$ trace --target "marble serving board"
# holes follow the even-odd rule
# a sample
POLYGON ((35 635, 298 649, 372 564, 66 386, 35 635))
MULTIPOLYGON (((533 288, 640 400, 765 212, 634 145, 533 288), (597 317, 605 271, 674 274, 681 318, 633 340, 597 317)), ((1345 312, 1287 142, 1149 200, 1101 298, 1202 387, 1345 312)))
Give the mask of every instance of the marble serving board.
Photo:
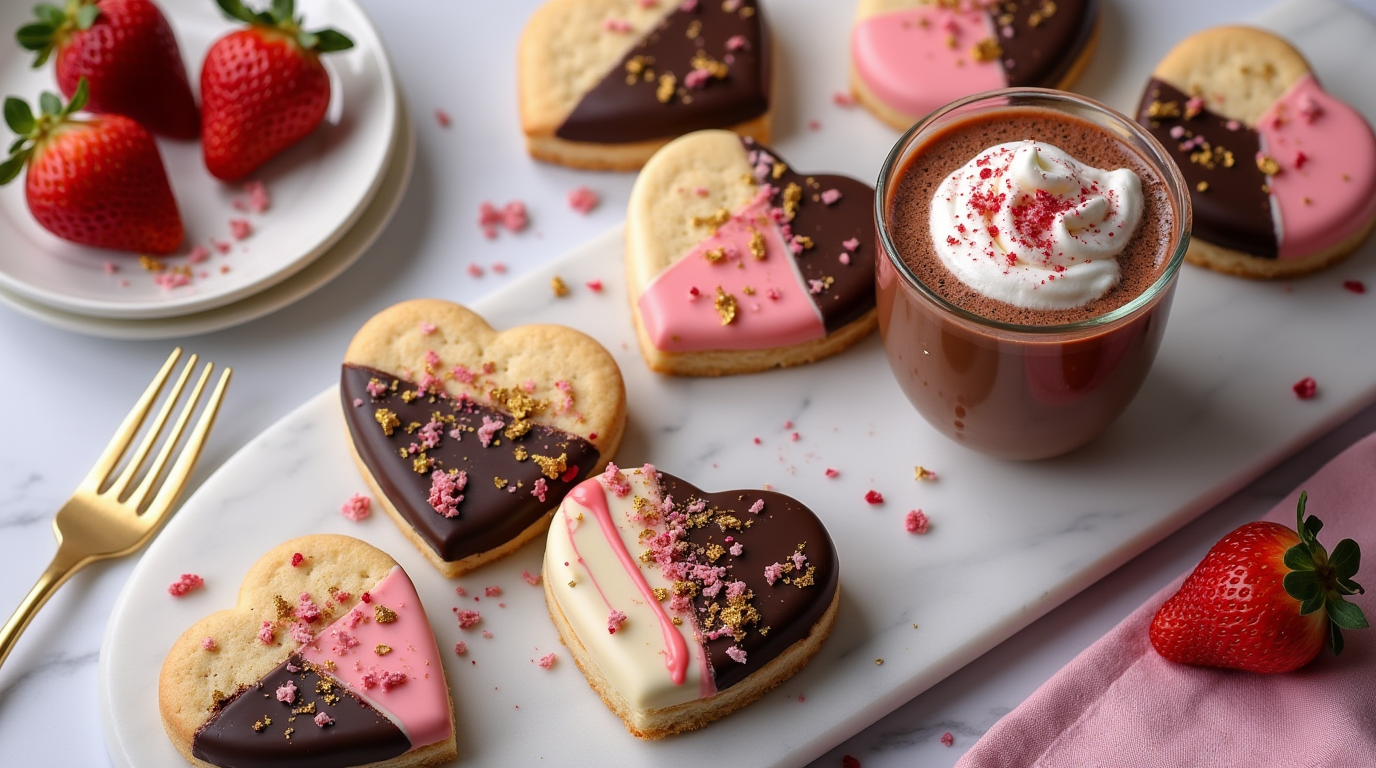
MULTIPOLYGON (((810 666, 762 700, 704 730, 656 743, 631 738, 586 685, 546 616, 541 591, 521 580, 522 569, 538 572, 542 548, 538 543, 460 580, 442 580, 382 514, 354 524, 337 513, 344 499, 367 488, 352 464, 334 389, 323 392, 244 448, 195 492, 138 564, 115 608, 101 656, 101 708, 109 752, 116 766, 184 766, 161 730, 153 682, 171 640, 199 617, 233 604, 241 577, 260 554, 286 538, 317 531, 357 535, 390 552, 409 570, 422 594, 442 649, 467 641, 467 656, 445 655, 458 716, 460 765, 700 766, 704 761, 729 760, 733 766, 794 766, 804 764, 953 672, 1157 541, 1376 397, 1376 363, 1370 329, 1376 326, 1376 295, 1344 291, 1342 280, 1359 280, 1376 290, 1376 242, 1333 270, 1293 283, 1254 283, 1185 268, 1157 364, 1132 407, 1102 438, 1065 458, 1028 464, 991 460, 948 441, 914 414, 889 374, 877 335, 837 357, 808 367, 726 379, 674 379, 648 373, 635 347, 621 272, 621 233, 618 228, 477 304, 495 327, 554 321, 587 331, 611 349, 626 376, 631 421, 618 460, 627 466, 651 461, 709 490, 769 485, 806 501, 830 527, 842 563, 842 606, 834 632, 810 666), (181 600, 169 599, 165 586, 187 570, 203 575, 208 586, 181 600), (920 507, 933 521, 925 537, 905 532, 903 515, 920 507), (459 606, 481 610, 483 624, 461 632, 450 611, 459 606), (1290 386, 1307 375, 1318 380, 1319 397, 1301 402, 1290 386), (574 291, 555 300, 548 285, 557 273, 574 291), (937 471, 937 481, 914 480, 915 464, 937 471), (552 650, 560 659, 548 672, 533 662, 552 650), (473 600, 488 586, 501 586, 502 597, 473 600), (863 501, 869 489, 884 494, 880 506, 863 501), (585 287, 592 278, 603 281, 601 293, 585 287)), ((1291 36, 1310 57, 1326 86, 1376 118, 1376 93, 1349 62, 1375 38, 1371 23, 1332 0, 1303 0, 1275 8, 1259 21, 1291 36)), ((1117 106, 1131 106, 1137 84, 1100 95, 1117 106)))

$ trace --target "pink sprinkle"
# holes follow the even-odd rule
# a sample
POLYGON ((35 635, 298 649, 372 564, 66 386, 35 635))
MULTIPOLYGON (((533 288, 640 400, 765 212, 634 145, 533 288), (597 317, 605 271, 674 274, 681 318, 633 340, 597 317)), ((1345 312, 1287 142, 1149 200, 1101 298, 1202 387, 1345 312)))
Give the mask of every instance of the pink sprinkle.
POLYGON ((313 721, 317 726, 322 728, 335 722, 325 711, 318 711, 313 720, 313 721))
POLYGON ((790 440, 795 442, 800 439, 800 435, 797 431, 790 434, 790 440))
POLYGON ((304 561, 304 557, 302 553, 296 552, 291 557, 290 563, 293 568, 298 567, 304 561))
POLYGON ((478 436, 483 446, 488 447, 492 441, 494 434, 505 427, 505 422, 499 419, 495 420, 485 414, 483 417, 483 426, 479 427, 477 431, 478 436))
POLYGON ((460 513, 458 506, 464 499, 463 495, 457 494, 466 487, 467 477, 466 471, 461 470, 454 476, 445 471, 436 469, 431 473, 431 487, 427 501, 434 510, 446 518, 456 518, 460 513))
POLYGON ((188 262, 192 264, 197 264, 202 263, 208 260, 210 255, 209 251, 204 245, 198 245, 193 248, 188 256, 188 262))
POLYGON ((1309 94, 1305 94, 1301 98, 1298 112, 1306 123, 1312 123, 1315 119, 1323 114, 1324 110, 1314 97, 1309 94))
POLYGON ((275 635, 271 621, 264 620, 257 635, 260 642, 265 645, 270 645, 274 643, 275 635))
POLYGON ((851 256, 847 253, 841 253, 839 256, 839 260, 842 265, 849 265, 851 262, 851 256))
POLYGON ((732 556, 740 556, 743 552, 743 544, 740 542, 735 542, 728 550, 732 556))
POLYGON ((213 249, 217 252, 222 255, 228 254, 232 248, 232 244, 227 241, 219 241, 212 238, 210 241, 213 249))
POLYGON ((496 597, 501 595, 503 590, 498 586, 488 586, 483 590, 486 597, 496 597))
POLYGON ((475 378, 475 374, 464 366, 460 365, 456 365, 451 372, 452 376, 457 380, 463 383, 472 384, 475 378))
POLYGON ((209 651, 213 651, 217 649, 218 645, 214 638, 206 635, 202 640, 200 644, 203 649, 209 651))
POLYGON ((308 624, 303 621, 297 621, 292 624, 289 631, 291 638, 300 645, 304 645, 308 644, 314 640, 314 633, 311 629, 308 624))
POLYGON ((179 597, 183 596, 192 590, 204 586, 204 579, 198 575, 189 573, 184 573, 177 581, 168 586, 168 593, 175 597, 179 597))
POLYGON ((242 219, 230 219, 229 224, 231 235, 234 239, 240 241, 245 239, 252 234, 252 227, 249 221, 242 219))
POLYGON ((748 511, 753 514, 758 515, 764 508, 764 499, 757 499, 751 506, 748 511))
POLYGON ((781 563, 776 562, 764 568, 764 574, 768 585, 773 586, 778 579, 782 577, 783 573, 783 567, 781 563))
MULTIPOLYGON (((103 263, 103 269, 106 274, 115 274, 118 270, 118 266, 114 263, 108 260, 103 263)), ((194 255, 194 249, 193 252, 194 255)))
POLYGON ((1231 131, 1236 131, 1241 129, 1242 125, 1239 121, 1235 120, 1228 120, 1225 124, 1226 128, 1231 131))
POLYGON ((262 182, 257 180, 246 182, 243 189, 248 196, 247 204, 250 211, 257 214, 264 214, 270 207, 270 198, 265 186, 262 182))
POLYGON ((523 570, 522 577, 529 585, 536 586, 540 584, 541 580, 541 574, 533 574, 527 570, 523 570))
POLYGON ((490 267, 493 272, 497 274, 505 274, 507 271, 507 266, 502 262, 498 261, 492 263, 490 267))
POLYGON ((852 252, 856 251, 860 244, 858 238, 853 237, 842 242, 842 245, 847 251, 852 252))
POLYGON ((748 41, 743 35, 734 35, 726 40, 726 50, 732 52, 744 49, 748 47, 748 41))
POLYGON ((821 201, 829 207, 841 199, 842 193, 837 189, 834 188, 823 191, 820 196, 821 201))
POLYGON ((549 653, 539 659, 538 664, 541 668, 548 670, 553 666, 557 658, 556 653, 549 653))
POLYGON ((621 626, 627 619, 627 615, 623 612, 613 609, 609 613, 607 626, 609 634, 615 634, 621 626))
POLYGON ((437 328, 434 324, 426 321, 421 321, 419 324, 419 329, 422 335, 427 336, 433 335, 436 332, 437 328))
POLYGON ((153 279, 154 284, 168 291, 191 284, 191 277, 181 272, 171 271, 165 271, 154 276, 153 279))
POLYGON ((579 186, 568 193, 567 200, 570 207, 575 211, 581 214, 586 215, 596 208, 600 201, 598 193, 586 186, 579 186))
POLYGON ((451 125, 452 121, 451 117, 444 109, 435 109, 435 118, 440 127, 447 128, 451 125))
POLYGON ((461 586, 455 586, 455 592, 457 596, 462 597, 467 596, 467 592, 465 588, 461 586))
POLYGON ((475 263, 470 263, 467 268, 467 273, 474 278, 483 277, 484 271, 482 267, 475 263))
POLYGON ((388 691, 405 683, 408 678, 404 673, 398 672, 383 672, 379 677, 379 681, 384 692, 388 691))
POLYGON ((623 498, 631 492, 631 488, 629 482, 614 463, 609 462, 601 477, 608 490, 611 491, 616 498, 623 498))
POLYGON ((918 535, 922 535, 927 533, 929 528, 929 518, 922 510, 912 510, 907 513, 905 520, 905 529, 910 533, 918 535))
POLYGON ((694 69, 686 74, 683 81, 686 88, 693 89, 703 89, 711 79, 711 72, 705 69, 694 69))
POLYGON ((853 97, 849 94, 841 91, 838 91, 833 94, 833 102, 838 106, 849 108, 855 106, 856 103, 853 97))
POLYGON ((1178 140, 1184 137, 1185 129, 1182 125, 1177 125, 1170 128, 1169 134, 1172 138, 1178 140))
POLYGON ((384 395, 388 389, 387 385, 379 381, 371 381, 367 384, 366 388, 371 397, 378 398, 384 395))
POLYGON ((745 664, 747 657, 747 653, 738 646, 732 646, 725 651, 727 655, 738 663, 745 664))
POLYGON ((758 437, 754 437, 753 440, 754 444, 758 445, 762 444, 762 440, 758 437))
POLYGON ((591 279, 585 283, 588 288, 594 292, 600 293, 603 289, 603 282, 599 279, 591 279))
POLYGON ((490 240, 496 238, 498 234, 497 229, 492 226, 483 226, 482 231, 485 238, 490 240))
POLYGON ((481 619, 480 613, 476 611, 466 610, 461 610, 457 612, 458 621, 460 629, 468 629, 479 623, 481 619))
POLYGON ((462 641, 460 641, 455 644, 454 649, 454 653, 459 656, 466 655, 468 649, 466 643, 462 641))
POLYGON ((482 632, 482 636, 486 639, 492 639, 493 635, 491 631, 485 630, 482 632))
POLYGON ((370 513, 371 503, 371 499, 367 496, 360 494, 354 494, 342 505, 340 510, 342 515, 353 522, 359 522, 368 517, 370 513))
POLYGON ((1294 166, 1297 170, 1302 168, 1309 158, 1301 151, 1296 153, 1294 161, 1294 166))
POLYGON ((361 601, 366 604, 369 604, 373 601, 369 592, 365 591, 360 596, 361 601))
POLYGON ((1342 283, 1344 289, 1355 294, 1363 294, 1366 292, 1366 288, 1363 282, 1358 280, 1347 280, 1342 283))
POLYGON ((825 477, 830 478, 835 478, 839 476, 839 471, 833 468, 827 468, 824 473, 825 477))
POLYGON ((278 702, 292 703, 295 701, 297 689, 294 681, 288 680, 287 682, 276 689, 276 698, 278 702))
POLYGON ((338 655, 345 655, 349 649, 359 645, 360 641, 346 630, 335 628, 328 633, 335 637, 335 644, 331 649, 338 655))
POLYGON ((1305 377, 1294 384, 1292 388, 1297 397, 1302 400, 1309 400, 1314 398, 1317 394, 1317 382, 1311 377, 1305 377))
POLYGON ((817 279, 809 279, 809 293, 813 295, 821 293, 826 287, 824 281, 817 279))
POLYGON ((783 428, 787 430, 788 429, 792 429, 794 423, 790 420, 786 420, 783 424, 783 428))
POLYGON ((947 747, 951 747, 954 742, 954 737, 949 731, 944 733, 940 738, 942 744, 947 747))
POLYGON ((294 610, 293 615, 298 619, 308 622, 314 622, 320 618, 322 611, 312 600, 310 594, 306 592, 302 592, 299 596, 298 601, 298 605, 294 610))
POLYGON ((864 499, 868 504, 875 505, 883 503, 883 497, 881 493, 875 490, 870 490, 865 494, 864 499))
POLYGON ((625 34, 632 31, 632 26, 628 21, 620 19, 608 18, 603 23, 602 28, 606 31, 625 34))

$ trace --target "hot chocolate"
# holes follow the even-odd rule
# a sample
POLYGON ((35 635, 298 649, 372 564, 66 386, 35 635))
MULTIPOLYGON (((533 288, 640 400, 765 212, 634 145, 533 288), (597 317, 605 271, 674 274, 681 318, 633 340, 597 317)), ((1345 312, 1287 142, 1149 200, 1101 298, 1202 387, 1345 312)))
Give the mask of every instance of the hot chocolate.
POLYGON ((1005 458, 1034 459, 1066 453, 1097 436, 1126 408, 1147 374, 1161 339, 1190 220, 1189 200, 1178 171, 1157 142, 1126 118, 1079 96, 1035 89, 1010 89, 955 102, 918 123, 901 139, 881 171, 876 216, 883 256, 876 261, 879 324, 890 366, 911 402, 935 428, 974 449, 1005 458))

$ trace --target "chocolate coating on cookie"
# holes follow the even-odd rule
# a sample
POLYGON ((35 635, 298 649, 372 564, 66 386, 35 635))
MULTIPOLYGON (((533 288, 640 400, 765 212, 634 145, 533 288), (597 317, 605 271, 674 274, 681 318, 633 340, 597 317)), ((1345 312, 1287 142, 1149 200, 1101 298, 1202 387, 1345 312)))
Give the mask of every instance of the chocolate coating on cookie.
POLYGON ((241 690, 227 701, 218 705, 210 720, 195 733, 192 755, 213 765, 240 768, 339 768, 393 759, 412 748, 407 736, 384 715, 295 654, 256 683, 241 690), (278 701, 275 692, 290 681, 297 689, 293 702, 278 701), (333 722, 319 727, 313 719, 323 711, 333 722))
POLYGON ((770 81, 770 53, 760 10, 755 0, 746 0, 729 12, 719 0, 702 1, 689 10, 679 7, 625 55, 595 87, 585 94, 554 134, 564 140, 609 144, 626 143, 671 137, 701 129, 730 127, 757 117, 769 111, 770 81), (696 70, 709 72, 700 87, 689 87, 689 76, 696 70))
POLYGON ((1029 86, 1058 87, 1074 65, 1084 47, 1088 45, 1096 27, 1099 11, 1098 0, 1021 0, 1000 2, 988 9, 999 33, 997 41, 1002 51, 1002 60, 1008 85, 1012 87, 1029 86), (1004 27, 1011 28, 1012 36, 1005 36, 1004 27))
MULTIPOLYGON (((721 547, 725 551, 710 564, 727 568, 726 581, 743 581, 753 595, 749 603, 760 616, 738 643, 730 634, 704 642, 718 691, 739 683, 809 634, 830 607, 838 587, 839 572, 834 545, 824 526, 812 511, 795 499, 775 492, 734 490, 707 494, 688 482, 661 472, 660 485, 663 494, 681 508, 700 498, 707 503, 707 510, 722 510, 743 523, 725 530, 714 522, 688 528, 688 541, 697 548, 721 547), (767 567, 778 562, 790 569, 770 585, 764 573, 767 567), (802 570, 794 569, 790 560, 799 547, 807 559, 802 570), (747 664, 738 663, 727 651, 737 646, 746 653, 747 664), (765 504, 757 515, 748 510, 759 499, 765 504), (734 542, 742 545, 740 556, 729 554, 734 542)), ((727 601, 721 592, 712 599, 699 593, 693 600, 698 616, 720 615, 727 601)))
POLYGON ((1136 118, 1165 147, 1180 169, 1190 191, 1193 213, 1193 236, 1213 244, 1268 259, 1276 259, 1279 249, 1266 175, 1256 165, 1261 146, 1258 132, 1237 121, 1226 119, 1204 108, 1196 113, 1186 108, 1191 96, 1165 82, 1153 78, 1145 89, 1136 118))
MULTIPOLYGON (((810 296, 821 314, 826 332, 831 333, 858 319, 875 306, 874 267, 875 252, 873 215, 874 191, 868 184, 842 175, 806 175, 798 173, 785 163, 785 171, 767 181, 778 189, 770 203, 782 207, 784 193, 792 183, 802 190, 793 220, 789 224, 794 234, 809 237, 814 245, 794 256, 804 279, 821 281, 826 288, 810 296), (821 193, 830 190, 841 192, 841 197, 829 205, 819 200, 821 193), (842 244, 853 237, 861 243, 852 253, 842 244), (851 263, 843 264, 838 257, 846 252, 851 263)), ((741 137, 747 151, 762 150, 783 162, 773 150, 747 137, 741 137)))
POLYGON ((499 429, 485 448, 476 432, 486 419, 512 425, 512 415, 471 400, 459 401, 428 396, 406 398, 403 393, 416 391, 416 385, 378 370, 346 364, 342 367, 341 392, 345 415, 355 448, 387 499, 443 559, 451 562, 496 548, 510 541, 546 514, 566 492, 598 464, 599 452, 584 438, 533 421, 527 433, 508 439, 499 429), (456 517, 445 517, 428 504, 433 469, 466 471, 468 477, 456 517), (416 455, 400 455, 419 438, 407 432, 406 425, 428 423, 436 412, 452 420, 438 446, 424 453, 435 462, 431 471, 415 472, 416 455), (399 424, 388 436, 375 416, 382 407, 394 413, 399 424), (564 467, 551 479, 537 458, 556 459, 563 456, 564 467), (374 378, 389 388, 375 399, 367 389, 374 378), (533 491, 539 479, 547 486, 544 502, 533 491), (453 429, 461 430, 458 439, 448 434, 453 429), (356 399, 364 402, 356 408, 353 404, 356 399))

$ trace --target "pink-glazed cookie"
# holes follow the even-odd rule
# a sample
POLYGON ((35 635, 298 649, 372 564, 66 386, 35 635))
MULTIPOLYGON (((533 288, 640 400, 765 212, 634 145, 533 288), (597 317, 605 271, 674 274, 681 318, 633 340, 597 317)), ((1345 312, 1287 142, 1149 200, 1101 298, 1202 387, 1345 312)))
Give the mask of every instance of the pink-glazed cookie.
POLYGON ((1078 76, 1091 54, 1096 39, 1099 3, 1093 0, 860 0, 852 31, 851 50, 851 86, 856 99, 882 120, 900 130, 948 102, 974 93, 1011 86, 1068 87, 1078 76))
POLYGON ((1288 277, 1321 269, 1345 257, 1367 239, 1376 223, 1376 137, 1366 119, 1349 105, 1323 89, 1303 56, 1284 40, 1261 29, 1234 26, 1209 29, 1185 39, 1159 63, 1144 92, 1137 117, 1172 154, 1191 188, 1194 234, 1187 257, 1191 262, 1227 273, 1260 278, 1288 277))

